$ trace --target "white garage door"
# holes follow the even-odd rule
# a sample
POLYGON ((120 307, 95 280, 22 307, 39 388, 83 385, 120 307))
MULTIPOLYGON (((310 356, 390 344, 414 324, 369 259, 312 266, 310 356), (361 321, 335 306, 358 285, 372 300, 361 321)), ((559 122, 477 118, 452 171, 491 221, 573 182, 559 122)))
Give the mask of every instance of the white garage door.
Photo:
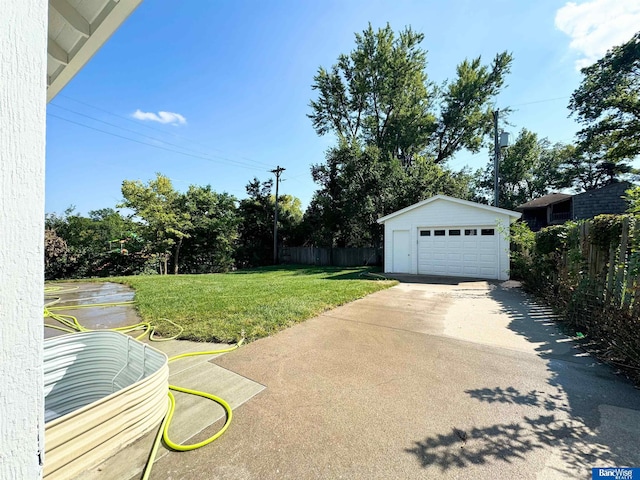
POLYGON ((420 228, 418 239, 418 273, 423 274, 486 278, 498 278, 499 274, 498 262, 499 246, 499 236, 495 227, 485 226, 476 226, 472 227, 458 227, 420 228))

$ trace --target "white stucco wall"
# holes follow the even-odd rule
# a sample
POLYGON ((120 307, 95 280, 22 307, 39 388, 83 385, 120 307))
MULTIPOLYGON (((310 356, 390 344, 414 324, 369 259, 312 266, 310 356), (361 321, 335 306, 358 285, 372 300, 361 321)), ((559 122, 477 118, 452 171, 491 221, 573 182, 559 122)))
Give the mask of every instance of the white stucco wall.
POLYGON ((43 344, 42 310, 43 292, 44 167, 45 147, 47 20, 47 0, 16 0, 2 3, 0 18, 0 312, 2 316, 0 329, 0 479, 36 479, 42 476, 40 452, 44 451, 42 348, 43 344))
POLYGON ((417 260, 418 256, 418 232, 420 228, 431 227, 451 227, 480 226, 496 228, 496 232, 499 236, 499 265, 500 279, 505 280, 509 279, 509 227, 511 219, 507 214, 478 207, 471 205, 455 203, 444 199, 437 199, 432 202, 401 214, 385 221, 384 228, 384 272, 393 272, 393 249, 393 230, 408 230, 410 235, 410 274, 418 274, 417 260))

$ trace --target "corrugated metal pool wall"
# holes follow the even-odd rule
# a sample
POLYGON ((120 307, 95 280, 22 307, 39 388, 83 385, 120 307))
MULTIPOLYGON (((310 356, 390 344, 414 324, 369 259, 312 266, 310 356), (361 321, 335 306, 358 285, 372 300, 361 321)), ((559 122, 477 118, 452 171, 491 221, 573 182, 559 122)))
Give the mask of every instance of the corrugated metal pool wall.
POLYGON ((73 478, 103 461, 159 424, 166 413, 169 369, 166 355, 132 338, 117 332, 101 331, 66 335, 47 339, 44 348, 45 408, 45 459, 44 478, 49 480, 73 478))

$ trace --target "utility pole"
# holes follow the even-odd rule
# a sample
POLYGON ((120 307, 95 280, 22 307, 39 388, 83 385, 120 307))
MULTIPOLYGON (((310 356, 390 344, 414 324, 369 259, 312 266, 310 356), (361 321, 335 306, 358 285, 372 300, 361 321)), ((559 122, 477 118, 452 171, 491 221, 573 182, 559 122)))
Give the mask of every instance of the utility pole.
POLYGON ((280 176, 283 171, 286 169, 278 166, 273 170, 271 170, 271 173, 274 173, 276 178, 275 206, 274 225, 274 233, 273 256, 273 262, 275 266, 278 262, 278 242, 277 238, 278 228, 278 196, 280 176))
POLYGON ((499 109, 493 111, 494 127, 494 206, 497 207, 499 206, 499 163, 500 149, 498 131, 499 109))

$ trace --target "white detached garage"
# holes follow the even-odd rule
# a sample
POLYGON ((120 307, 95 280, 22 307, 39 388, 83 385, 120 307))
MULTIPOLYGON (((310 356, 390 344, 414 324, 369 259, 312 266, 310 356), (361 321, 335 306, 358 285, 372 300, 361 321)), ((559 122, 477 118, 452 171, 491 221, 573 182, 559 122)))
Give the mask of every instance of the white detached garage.
POLYGON ((379 219, 378 223, 384 224, 384 272, 389 273, 402 273, 470 277, 505 280, 509 279, 509 225, 521 217, 520 213, 442 195, 437 195, 379 219))

